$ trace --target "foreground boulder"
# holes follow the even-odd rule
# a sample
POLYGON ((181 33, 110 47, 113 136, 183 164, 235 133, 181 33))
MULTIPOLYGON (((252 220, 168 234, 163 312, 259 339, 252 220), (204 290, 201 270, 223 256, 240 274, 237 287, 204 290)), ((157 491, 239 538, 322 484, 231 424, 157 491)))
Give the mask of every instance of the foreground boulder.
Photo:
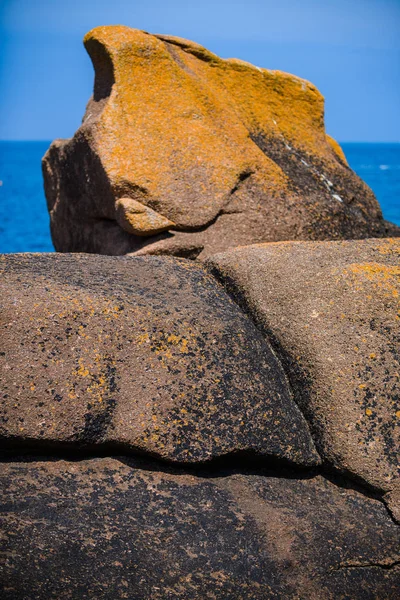
POLYGON ((398 597, 400 582, 399 528, 391 521, 382 503, 351 489, 342 488, 320 476, 307 478, 236 474, 216 477, 160 472, 149 466, 109 459, 77 462, 45 462, 3 464, 1 468, 1 491, 8 491, 1 503, 3 560, 2 564, 3 600, 37 598, 41 600, 67 598, 158 600, 169 598, 258 600, 307 598, 311 600, 347 598, 369 600, 393 600, 398 597))
MULTIPOLYGON (((114 255, 130 253, 171 254, 188 257, 205 256, 230 247, 258 242, 300 239, 361 238, 388 234, 380 208, 371 190, 351 171, 338 144, 324 133, 324 99, 313 85, 292 75, 260 68, 236 59, 224 60, 197 44, 180 38, 156 35, 120 26, 96 28, 86 35, 84 42, 95 69, 94 93, 88 104, 82 124, 72 139, 54 141, 44 158, 43 168, 53 241, 58 252, 89 252, 114 255)), ((392 234, 397 236, 398 228, 392 226, 392 234)))
MULTIPOLYGON (((0 569, 0 596, 6 600, 57 600, 67 598, 95 600, 234 599, 395 600, 400 584, 400 529, 395 522, 399 488, 394 479, 396 438, 391 412, 398 397, 395 382, 398 345, 394 308, 398 299, 397 288, 399 243, 392 240, 370 240, 362 242, 268 244, 219 255, 208 263, 246 310, 250 311, 260 330, 201 263, 169 257, 104 257, 85 255, 6 255, 0 258, 0 399, 2 558, 0 569), (379 489, 371 491, 336 473, 337 468, 379 489), (299 402, 325 461, 321 464, 299 402), (268 306, 277 330, 268 329, 268 306)), ((139 214, 143 228, 159 218, 131 203, 124 214, 128 220, 139 214)))
POLYGON ((203 267, 190 261, 165 257, 119 258, 84 255, 43 255, 4 255, 0 263, 0 336, 2 343, 0 358, 2 386, 0 402, 0 438, 10 446, 67 445, 73 449, 85 446, 122 447, 126 452, 139 451, 177 462, 200 462, 231 453, 244 453, 281 459, 302 465, 311 465, 319 462, 306 422, 292 398, 282 369, 271 348, 251 322, 203 267))
POLYGON ((394 515, 399 515, 398 453, 400 445, 400 303, 400 239, 372 240, 336 242, 298 242, 258 245, 238 249, 213 257, 209 264, 215 274, 223 281, 230 292, 251 315, 273 344, 289 378, 295 399, 308 419, 318 450, 329 463, 381 490, 389 492, 388 500, 394 515))

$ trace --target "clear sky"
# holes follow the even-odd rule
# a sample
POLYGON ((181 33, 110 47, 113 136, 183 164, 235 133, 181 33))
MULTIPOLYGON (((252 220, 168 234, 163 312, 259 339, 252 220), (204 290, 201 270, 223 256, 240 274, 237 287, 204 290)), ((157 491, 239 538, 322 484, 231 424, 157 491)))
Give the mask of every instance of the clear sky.
POLYGON ((223 57, 237 57, 266 68, 288 71, 314 82, 326 98, 326 131, 341 141, 400 141, 400 0, 0 0, 0 139, 51 139, 71 136, 79 125, 93 85, 92 66, 82 44, 82 36, 96 25, 123 24, 155 33, 173 34, 196 41, 223 57))

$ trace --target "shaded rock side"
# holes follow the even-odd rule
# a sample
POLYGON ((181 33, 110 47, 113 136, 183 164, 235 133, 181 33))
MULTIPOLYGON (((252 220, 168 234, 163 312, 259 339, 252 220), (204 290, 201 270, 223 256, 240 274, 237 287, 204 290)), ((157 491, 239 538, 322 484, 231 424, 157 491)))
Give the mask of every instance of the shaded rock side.
POLYGON ((213 278, 200 266, 191 261, 166 257, 96 257, 88 255, 42 255, 3 255, 0 260, 1 406, 1 440, 9 445, 69 445, 70 449, 85 446, 124 446, 125 450, 143 451, 175 462, 197 462, 236 452, 283 459, 302 465, 319 463, 306 422, 293 400, 280 364, 260 333, 213 278))
POLYGON ((10 463, 1 465, 3 530, 2 599, 9 600, 26 598, 57 599, 71 598, 149 600, 172 598, 254 600, 306 598, 310 600, 332 599, 395 600, 400 582, 399 529, 390 519, 382 503, 350 489, 343 489, 319 476, 307 479, 283 478, 236 474, 224 477, 206 478, 139 469, 110 458, 71 463, 63 462, 10 463))
POLYGON ((53 241, 58 252, 89 252, 114 255, 131 253, 168 254, 201 258, 229 247, 259 242, 299 239, 336 239, 386 236, 389 226, 394 236, 400 229, 384 222, 379 206, 372 192, 351 170, 339 145, 324 132, 324 99, 313 84, 289 74, 260 68, 236 59, 222 59, 195 43, 177 37, 155 35, 121 26, 98 27, 86 35, 84 42, 95 69, 94 91, 81 126, 71 140, 56 140, 44 157, 43 168, 53 241), (125 204, 134 201, 135 209, 126 220, 126 209, 121 209, 121 198, 125 204))
MULTIPOLYGON (((290 381, 295 399, 310 423, 313 437, 322 456, 332 464, 382 490, 389 491, 398 485, 398 458, 400 430, 400 239, 371 240, 332 242, 293 242, 250 246, 215 256, 209 263, 215 274, 222 279, 231 293, 252 316, 274 345, 290 381)), ((389 500, 394 503, 395 494, 389 500)))

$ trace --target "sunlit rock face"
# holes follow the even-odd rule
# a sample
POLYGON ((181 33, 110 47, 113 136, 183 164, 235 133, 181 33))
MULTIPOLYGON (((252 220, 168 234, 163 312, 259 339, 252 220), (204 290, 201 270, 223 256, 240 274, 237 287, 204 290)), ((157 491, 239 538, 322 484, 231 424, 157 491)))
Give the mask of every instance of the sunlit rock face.
POLYGON ((0 401, 0 441, 5 448, 28 445, 33 448, 82 449, 100 452, 144 453, 174 463, 201 463, 232 454, 282 460, 303 467, 315 466, 320 462, 304 417, 294 401, 283 371, 272 349, 254 325, 199 263, 170 257, 104 257, 54 254, 8 255, 0 261, 0 336, 2 343, 0 358, 0 375, 2 394, 0 401))
POLYGON ((95 69, 94 93, 88 104, 82 125, 70 141, 54 141, 43 160, 44 178, 54 244, 58 251, 79 251, 118 255, 130 253, 163 254, 200 258, 228 248, 257 242, 375 237, 386 236, 387 228, 373 193, 350 169, 339 145, 324 132, 324 98, 313 85, 292 75, 260 68, 236 59, 222 59, 195 43, 176 37, 155 35, 121 26, 98 27, 86 35, 84 42, 95 69))
POLYGON ((399 401, 400 359, 400 240, 395 238, 334 242, 291 242, 248 246, 217 255, 207 261, 209 266, 273 344, 290 382, 296 401, 308 419, 319 451, 325 461, 368 485, 389 493, 388 499, 393 513, 400 517, 400 485, 398 465, 398 450, 400 446, 400 405, 399 401))

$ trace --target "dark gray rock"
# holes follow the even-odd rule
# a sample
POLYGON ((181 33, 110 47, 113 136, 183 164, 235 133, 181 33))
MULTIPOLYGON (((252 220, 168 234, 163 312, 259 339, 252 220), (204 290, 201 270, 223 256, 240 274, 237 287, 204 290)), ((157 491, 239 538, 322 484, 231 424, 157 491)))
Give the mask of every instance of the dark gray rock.
POLYGON ((222 477, 209 477, 154 471, 148 465, 145 470, 109 458, 78 462, 44 462, 3 464, 1 468, 2 490, 7 493, 1 507, 3 522, 2 598, 6 600, 123 599, 134 600, 199 599, 265 600, 269 599, 350 600, 393 600, 399 596, 399 529, 390 519, 383 504, 356 491, 339 487, 320 476, 303 478, 232 474, 222 477))

